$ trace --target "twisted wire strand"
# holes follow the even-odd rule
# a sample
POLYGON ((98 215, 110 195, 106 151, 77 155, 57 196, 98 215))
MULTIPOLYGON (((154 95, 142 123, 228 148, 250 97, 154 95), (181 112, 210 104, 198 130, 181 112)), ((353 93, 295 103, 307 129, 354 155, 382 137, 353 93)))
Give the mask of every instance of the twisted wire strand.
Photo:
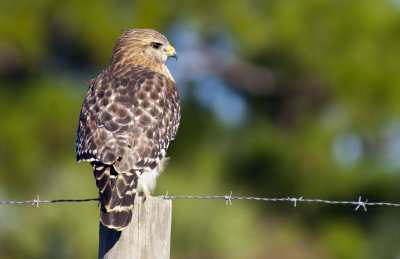
MULTIPOLYGON (((355 211, 361 208, 366 212, 368 206, 379 206, 400 207, 400 203, 382 202, 369 202, 367 198, 364 202, 360 195, 357 201, 339 201, 335 200, 313 199, 307 199, 302 197, 296 198, 292 197, 278 198, 254 197, 236 197, 232 196, 232 191, 229 195, 217 196, 169 196, 168 192, 164 195, 154 197, 165 199, 224 199, 227 205, 232 205, 232 200, 251 200, 273 202, 289 202, 293 203, 295 208, 300 202, 311 203, 338 204, 347 205, 355 205, 355 211)), ((40 200, 38 194, 36 199, 32 200, 18 201, 0 201, 0 205, 5 204, 27 204, 36 205, 38 208, 40 203, 49 203, 72 202, 81 202, 100 201, 99 198, 81 199, 68 199, 46 200, 40 200)))

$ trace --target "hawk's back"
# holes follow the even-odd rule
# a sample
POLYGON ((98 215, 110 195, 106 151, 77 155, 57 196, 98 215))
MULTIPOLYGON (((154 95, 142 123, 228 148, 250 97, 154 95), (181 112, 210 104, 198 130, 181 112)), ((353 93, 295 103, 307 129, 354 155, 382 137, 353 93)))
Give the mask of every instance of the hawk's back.
POLYGON ((77 134, 76 149, 77 161, 91 161, 102 205, 100 219, 104 225, 119 230, 123 229, 131 221, 131 212, 136 194, 140 193, 149 194, 155 189, 155 179, 160 173, 166 157, 166 151, 171 140, 175 139, 180 119, 180 108, 178 91, 174 82, 169 73, 164 74, 143 65, 138 65, 134 63, 120 62, 116 64, 112 64, 95 79, 89 81, 89 88, 81 110, 77 134))

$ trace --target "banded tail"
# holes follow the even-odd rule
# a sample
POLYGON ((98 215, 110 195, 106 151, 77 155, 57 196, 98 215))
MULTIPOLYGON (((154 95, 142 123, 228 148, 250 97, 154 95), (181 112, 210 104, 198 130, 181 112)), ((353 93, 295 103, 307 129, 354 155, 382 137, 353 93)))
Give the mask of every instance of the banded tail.
POLYGON ((100 218, 101 223, 106 227, 120 231, 124 229, 130 222, 132 218, 132 211, 136 195, 136 190, 138 182, 138 177, 134 169, 127 173, 118 173, 112 165, 108 165, 98 162, 91 162, 97 186, 100 196, 101 203, 100 218))

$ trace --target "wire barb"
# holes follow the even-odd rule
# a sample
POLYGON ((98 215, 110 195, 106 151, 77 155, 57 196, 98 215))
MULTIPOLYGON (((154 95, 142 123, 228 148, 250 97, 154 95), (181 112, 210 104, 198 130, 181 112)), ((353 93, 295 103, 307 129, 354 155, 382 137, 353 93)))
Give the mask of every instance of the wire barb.
POLYGON ((232 200, 232 191, 230 191, 230 195, 229 196, 227 195, 224 196, 226 203, 226 205, 232 205, 231 198, 232 200))
POLYGON ((32 206, 36 204, 37 208, 39 208, 40 199, 39 198, 39 194, 37 194, 37 199, 35 200, 33 200, 32 206))
POLYGON ((161 198, 165 200, 168 199, 168 191, 167 189, 165 196, 161 196, 161 198))
POLYGON ((356 212, 361 206, 364 210, 365 211, 367 211, 366 205, 368 204, 368 200, 367 198, 365 202, 364 203, 361 199, 361 196, 359 196, 356 208, 355 209, 356 212))
POLYGON ((288 197, 287 199, 292 202, 294 203, 294 207, 298 206, 297 205, 297 201, 302 201, 302 197, 298 198, 292 198, 288 197))

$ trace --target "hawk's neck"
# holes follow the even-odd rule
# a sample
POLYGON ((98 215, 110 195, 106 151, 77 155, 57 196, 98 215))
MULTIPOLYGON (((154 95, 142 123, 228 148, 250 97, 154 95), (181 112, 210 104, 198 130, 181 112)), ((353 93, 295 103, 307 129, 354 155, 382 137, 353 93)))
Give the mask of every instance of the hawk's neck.
POLYGON ((119 71, 134 69, 138 67, 144 67, 150 69, 150 70, 161 74, 165 76, 165 77, 173 82, 175 82, 170 72, 165 64, 156 63, 148 64, 141 62, 130 61, 124 60, 119 61, 121 62, 117 62, 109 66, 113 74, 118 74, 119 71))

